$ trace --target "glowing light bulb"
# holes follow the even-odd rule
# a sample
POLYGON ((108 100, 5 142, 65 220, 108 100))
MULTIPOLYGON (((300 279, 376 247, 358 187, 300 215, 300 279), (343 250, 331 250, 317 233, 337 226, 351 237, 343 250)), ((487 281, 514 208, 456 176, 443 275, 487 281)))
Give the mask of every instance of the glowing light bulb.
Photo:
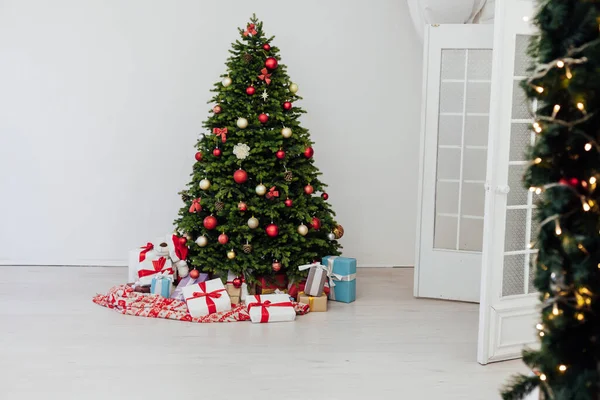
POLYGON ((541 330, 543 329, 543 325, 539 323, 536 325, 536 329, 541 330))
POLYGON ((597 179, 595 177, 591 177, 589 180, 589 183, 593 185, 594 184, 596 183, 597 179))
POLYGON ((559 371, 564 372, 568 369, 567 368, 565 365, 561 365, 558 367, 559 371))
POLYGON ((552 314, 556 316, 559 315, 559 311, 558 307, 556 303, 553 304, 552 314))
POLYGON ((560 222, 559 224, 558 220, 555 220, 555 231, 556 235, 560 235, 562 234, 562 230, 560 226, 560 222))
POLYGON ((582 200, 582 206, 583 210, 587 212, 588 211, 592 208, 590 206, 583 198, 582 200))
POLYGON ((540 194, 542 193, 542 188, 537 188, 535 191, 535 193, 539 195, 540 194))
POLYGON ((540 380, 542 381, 546 381, 547 377, 546 375, 542 373, 540 376, 540 380))
POLYGON ((584 104, 582 102, 578 102, 576 105, 579 110, 583 113, 585 114, 586 113, 584 104))
POLYGON ((567 78, 567 79, 571 79, 572 78, 572 74, 570 69, 567 65, 566 70, 566 74, 565 74, 567 78))
POLYGON ((545 334, 542 330, 540 333, 539 331, 539 336, 542 337, 546 336, 545 335, 545 334))
POLYGON ((540 94, 544 92, 544 88, 539 86, 536 86, 535 89, 539 94, 540 92, 540 94))
POLYGON ((585 317, 584 316, 582 313, 577 313, 576 316, 577 320, 582 321, 583 321, 585 317))
POLYGON ((553 109, 552 118, 555 118, 557 114, 560 110, 561 106, 559 104, 555 104, 557 105, 554 105, 553 109))
POLYGON ((534 164, 540 164, 542 161, 543 160, 539 157, 538 156, 535 160, 534 158, 534 164))
POLYGON ((556 66, 559 68, 563 68, 565 64, 562 60, 558 60, 560 61, 557 61, 556 66))
POLYGON ((590 143, 586 143, 584 147, 585 152, 586 151, 590 151, 592 148, 592 144, 590 143))
POLYGON ((535 192, 536 188, 537 187, 531 187, 530 186, 529 191, 534 192, 535 192))
POLYGON ((533 127, 536 133, 541 133, 542 131, 541 125, 537 122, 536 121, 533 125, 533 127))

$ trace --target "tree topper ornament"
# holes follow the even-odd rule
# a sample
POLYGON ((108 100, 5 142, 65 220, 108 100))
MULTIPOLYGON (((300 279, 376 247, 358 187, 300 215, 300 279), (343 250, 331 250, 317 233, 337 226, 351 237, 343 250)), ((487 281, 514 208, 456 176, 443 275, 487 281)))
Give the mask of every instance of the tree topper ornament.
POLYGON ((243 160, 248 157, 250 149, 250 148, 247 144, 239 143, 233 147, 233 152, 236 157, 241 160, 243 160))

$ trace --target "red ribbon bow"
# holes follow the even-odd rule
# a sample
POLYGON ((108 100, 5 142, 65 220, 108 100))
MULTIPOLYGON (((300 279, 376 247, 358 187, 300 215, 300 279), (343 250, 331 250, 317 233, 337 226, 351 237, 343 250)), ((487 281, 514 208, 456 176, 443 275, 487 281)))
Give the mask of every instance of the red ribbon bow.
POLYGON ((265 81, 267 85, 270 84, 271 81, 270 76, 271 78, 271 74, 269 74, 267 68, 263 68, 261 71, 261 75, 258 76, 259 79, 265 81))
POLYGON ((188 253, 188 247, 184 244, 180 244, 179 239, 176 235, 172 235, 172 242, 174 246, 176 256, 181 260, 186 260, 188 253))
POLYGON ((255 29, 255 24, 250 23, 250 24, 247 25, 247 29, 244 31, 243 36, 247 37, 249 35, 256 35, 257 33, 257 31, 255 29))
POLYGON ((248 310, 249 313, 252 307, 261 307, 261 318, 260 323, 265 323, 269 321, 269 316, 268 307, 293 307, 293 304, 291 302, 287 302, 273 303, 268 300, 261 302, 260 295, 255 295, 256 302, 247 304, 248 310))
POLYGON ((145 260, 147 252, 153 249, 153 247, 154 247, 152 243, 148 242, 147 245, 140 247, 142 250, 139 254, 139 262, 143 262, 145 260))
POLYGON ((206 282, 202 282, 198 284, 200 291, 202 292, 193 292, 192 297, 186 298, 186 301, 192 300, 198 298, 202 298, 202 297, 206 298, 206 302, 208 307, 209 314, 215 313, 217 312, 216 308, 216 304, 214 302, 213 298, 221 298, 221 292, 225 291, 225 289, 218 289, 211 292, 206 292, 206 282))
MULTIPOLYGON (((166 263, 166 258, 162 257, 160 257, 160 258, 156 260, 152 260, 152 264, 154 268, 153 270, 143 269, 138 271, 138 277, 140 278, 162 272, 164 267, 166 263)), ((174 272, 172 268, 168 268, 168 269, 163 270, 168 272, 169 274, 173 274, 174 272)))
POLYGON ((274 197, 279 197, 279 192, 277 191, 275 186, 274 186, 270 188, 268 193, 264 196, 268 199, 270 199, 274 197))
POLYGON ((227 142, 226 141, 226 136, 228 132, 227 128, 215 128, 214 127, 213 132, 218 138, 220 136, 223 143, 227 142))
POLYGON ((200 202, 201 202, 201 198, 197 198, 199 199, 194 199, 189 209, 190 214, 191 213, 200 212, 202 209, 200 202))

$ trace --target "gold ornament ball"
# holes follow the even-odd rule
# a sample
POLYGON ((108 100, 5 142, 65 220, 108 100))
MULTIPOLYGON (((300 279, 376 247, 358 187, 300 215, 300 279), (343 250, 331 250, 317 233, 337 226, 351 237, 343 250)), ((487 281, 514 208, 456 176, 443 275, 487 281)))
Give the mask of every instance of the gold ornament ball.
POLYGON ((285 138, 290 138, 292 135, 292 130, 290 128, 286 127, 284 127, 281 131, 282 136, 285 138))
POLYGON ((299 89, 297 84, 293 83, 292 82, 289 86, 289 90, 290 92, 295 94, 298 90, 299 89))
POLYGON ((227 258, 231 260, 236 258, 236 254, 234 250, 229 250, 231 251, 227 252, 227 258))
POLYGON ((336 239, 340 239, 344 234, 344 228, 340 225, 338 224, 333 230, 333 234, 334 234, 336 239))
POLYGON ((301 226, 298 226, 297 230, 300 235, 305 236, 308 232, 308 227, 303 224, 299 225, 301 226))
POLYGON ((199 185, 202 190, 208 190, 210 188, 211 184, 211 182, 207 179, 202 179, 199 185))
POLYGON ((260 185, 256 186, 256 194, 260 196, 261 196, 265 195, 267 190, 265 186, 262 184, 258 184, 260 185))
POLYGON ((208 240, 206 236, 202 235, 197 238, 196 241, 195 241, 197 245, 201 247, 205 247, 208 243, 208 240))
POLYGON ((248 121, 246 118, 240 117, 237 121, 236 123, 239 128, 244 129, 248 126, 248 121))
POLYGON ((250 229, 256 229, 259 225, 259 221, 257 218, 253 217, 251 217, 248 221, 247 223, 250 229))
POLYGON ((222 85, 225 87, 227 87, 231 85, 232 83, 232 79, 229 77, 224 77, 222 81, 222 85))

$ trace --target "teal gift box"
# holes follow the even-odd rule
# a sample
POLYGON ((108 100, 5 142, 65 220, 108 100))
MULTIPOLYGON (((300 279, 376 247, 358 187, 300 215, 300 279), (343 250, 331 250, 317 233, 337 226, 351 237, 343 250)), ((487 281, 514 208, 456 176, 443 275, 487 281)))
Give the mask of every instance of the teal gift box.
POLYGON ((327 267, 330 272, 330 288, 329 299, 340 302, 350 303, 356 300, 356 259, 336 256, 327 256, 322 259, 322 264, 327 267))

